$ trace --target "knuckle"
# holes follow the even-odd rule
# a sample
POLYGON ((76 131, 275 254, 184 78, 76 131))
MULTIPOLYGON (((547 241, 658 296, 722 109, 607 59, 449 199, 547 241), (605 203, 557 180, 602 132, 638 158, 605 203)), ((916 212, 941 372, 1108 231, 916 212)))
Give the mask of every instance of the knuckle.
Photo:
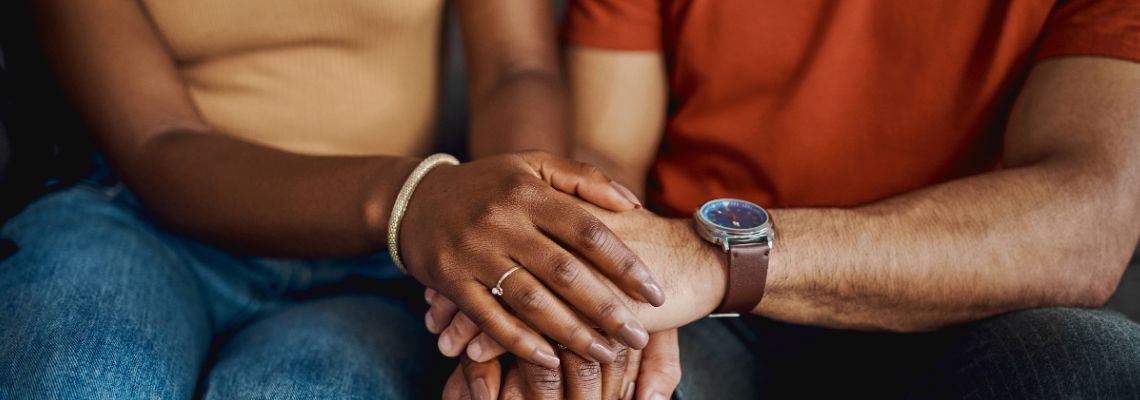
POLYGON ((523 290, 518 296, 518 308, 524 312, 533 312, 541 310, 545 307, 545 297, 541 291, 537 288, 531 288, 523 290))
POLYGON ((592 362, 582 362, 576 367, 574 372, 578 378, 579 382, 583 385, 589 387, 595 387, 601 384, 601 379, 602 377, 600 364, 592 362))
POLYGON ((620 276, 638 279, 642 278, 644 274, 644 269, 641 263, 637 258, 631 256, 627 256, 621 258, 618 262, 618 272, 620 276))
POLYGON ((615 352, 616 356, 613 364, 624 368, 628 367, 631 359, 631 351, 629 347, 623 346, 615 346, 615 352))
POLYGON ((579 173, 583 176, 595 178, 602 177, 607 177, 600 169, 595 166, 591 164, 582 162, 578 162, 577 165, 579 173))
POLYGON ((561 256, 554 259, 551 263, 552 278, 556 286, 571 287, 577 282, 582 272, 582 266, 573 257, 567 256, 561 256))
POLYGON ((541 392, 550 392, 561 391, 562 377, 558 370, 543 368, 538 366, 534 366, 530 379, 533 388, 541 392))
POLYGON ((478 327, 486 331, 494 331, 494 325, 496 318, 493 311, 489 310, 478 310, 471 313, 464 312, 473 323, 478 327))
POLYGON ((593 339, 591 334, 579 324, 570 324, 562 329, 567 333, 566 337, 568 340, 566 345, 581 344, 583 348, 591 343, 593 339))
POLYGON ((533 176, 522 174, 514 174, 509 179, 505 198, 515 202, 520 202, 533 201, 538 198, 542 192, 542 188, 535 184, 533 176))
POLYGON ((604 250, 608 246, 609 238, 609 233, 606 227, 599 221, 592 219, 580 224, 577 230, 580 245, 584 251, 604 250))
POLYGON ((597 317, 599 321, 608 321, 613 320, 621 308, 617 303, 606 301, 599 306, 597 312, 597 317))

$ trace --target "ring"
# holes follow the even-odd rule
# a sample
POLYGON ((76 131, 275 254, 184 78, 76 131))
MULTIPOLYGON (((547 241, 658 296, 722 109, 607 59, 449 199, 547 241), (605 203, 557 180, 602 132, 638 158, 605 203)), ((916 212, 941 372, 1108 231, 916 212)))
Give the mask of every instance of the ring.
POLYGON ((520 267, 516 266, 506 271, 499 279, 495 287, 491 289, 491 293, 496 296, 502 296, 503 290, 501 286, 505 279, 510 275, 516 271, 520 269, 520 267))
POLYGON ((554 343, 556 348, 559 350, 567 350, 568 348, 560 343, 554 343))

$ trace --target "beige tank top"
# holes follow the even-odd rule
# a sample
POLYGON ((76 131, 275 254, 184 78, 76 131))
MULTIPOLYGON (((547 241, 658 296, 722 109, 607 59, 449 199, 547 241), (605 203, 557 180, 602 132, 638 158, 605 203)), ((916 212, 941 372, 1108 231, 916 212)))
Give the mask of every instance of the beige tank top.
POLYGON ((420 155, 431 149, 436 101, 443 0, 142 0, 154 22, 172 50, 198 109, 213 127, 225 133, 286 150, 314 154, 373 154, 420 155))

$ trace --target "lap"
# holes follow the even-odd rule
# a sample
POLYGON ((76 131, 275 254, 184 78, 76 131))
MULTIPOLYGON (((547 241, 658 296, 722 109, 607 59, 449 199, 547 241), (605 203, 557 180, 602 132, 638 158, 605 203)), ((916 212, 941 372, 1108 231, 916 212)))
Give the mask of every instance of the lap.
POLYGON ((420 398, 428 365, 435 351, 422 324, 402 305, 378 296, 358 294, 346 295, 310 300, 287 306, 253 321, 224 342, 206 380, 205 397, 209 399, 249 398, 344 399, 405 399, 420 398))
POLYGON ((1015 312, 930 333, 906 334, 843 331, 787 324, 759 318, 748 318, 744 321, 724 321, 706 320, 682 329, 681 339, 684 398, 715 398, 726 390, 748 390, 742 398, 869 396, 879 398, 1136 398, 1140 392, 1140 326, 1115 313, 1096 310, 1053 308, 1015 312), (742 385, 736 377, 742 369, 749 371, 752 380, 742 385), (750 357, 740 357, 738 347, 745 346, 750 357))
POLYGON ((19 249, 0 263, 0 327, 6 331, 0 339, 0 398, 29 398, 36 394, 68 398, 187 398, 192 394, 201 360, 210 340, 210 326, 196 282, 182 259, 126 210, 109 206, 106 194, 84 189, 73 189, 42 199, 4 226, 4 238, 13 241, 19 249))
MULTIPOLYGON (((376 388, 377 393, 406 393, 406 379, 416 378, 422 364, 412 358, 424 332, 408 313, 375 295, 337 296, 391 277, 382 255, 356 260, 276 260, 235 257, 213 247, 161 231, 118 187, 88 187, 75 187, 41 199, 3 226, 3 238, 14 242, 18 250, 0 262, 0 398, 192 398, 203 380, 199 379, 219 336, 231 335, 213 377, 223 378, 227 366, 254 359, 292 365, 292 393, 323 392, 330 385, 344 389, 376 388), (351 288, 338 288, 340 282, 353 283, 351 288)), ((263 367, 250 372, 273 372, 263 367)))

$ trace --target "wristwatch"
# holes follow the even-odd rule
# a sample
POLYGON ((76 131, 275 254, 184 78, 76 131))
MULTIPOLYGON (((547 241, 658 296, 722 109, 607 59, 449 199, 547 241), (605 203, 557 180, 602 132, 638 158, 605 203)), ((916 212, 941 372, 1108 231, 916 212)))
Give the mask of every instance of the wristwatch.
POLYGON ((697 209, 694 214, 694 223, 696 231, 703 239, 720 247, 725 252, 727 267, 727 282, 725 296, 721 303, 710 317, 733 317, 750 312, 758 305, 763 296, 767 273, 770 252, 773 247, 775 237, 773 227, 766 210, 754 203, 737 199, 722 198, 709 201, 697 209))

